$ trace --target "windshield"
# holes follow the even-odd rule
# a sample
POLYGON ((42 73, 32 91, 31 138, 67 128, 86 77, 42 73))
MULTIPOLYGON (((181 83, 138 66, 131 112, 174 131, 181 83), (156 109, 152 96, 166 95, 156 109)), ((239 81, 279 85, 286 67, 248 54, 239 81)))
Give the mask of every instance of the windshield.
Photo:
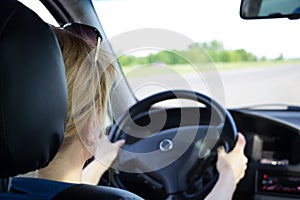
POLYGON ((149 1, 143 0, 94 0, 93 2, 107 37, 111 43, 124 73, 136 97, 140 99, 163 90, 174 89, 191 89, 208 94, 227 107, 232 108, 266 104, 279 104, 300 105, 300 95, 298 91, 298 85, 300 85, 300 30, 299 21, 286 19, 266 20, 242 20, 239 15, 240 0, 223 1, 219 0, 153 0, 149 1))

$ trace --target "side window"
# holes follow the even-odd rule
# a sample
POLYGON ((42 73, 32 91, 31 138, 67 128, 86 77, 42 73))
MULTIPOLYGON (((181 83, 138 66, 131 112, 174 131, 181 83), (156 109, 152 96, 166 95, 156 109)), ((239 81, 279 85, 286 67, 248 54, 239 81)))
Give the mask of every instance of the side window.
POLYGON ((55 26, 58 26, 58 24, 57 22, 51 14, 43 4, 38 0, 20 0, 18 1, 24 4, 24 5, 28 7, 35 12, 46 22, 55 26))

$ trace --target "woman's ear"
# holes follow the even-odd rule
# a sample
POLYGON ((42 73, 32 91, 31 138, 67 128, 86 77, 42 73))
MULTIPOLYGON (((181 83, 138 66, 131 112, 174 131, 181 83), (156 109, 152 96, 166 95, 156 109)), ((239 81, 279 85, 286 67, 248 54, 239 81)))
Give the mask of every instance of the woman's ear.
POLYGON ((95 147, 99 139, 100 133, 101 132, 100 117, 98 113, 99 108, 96 108, 94 112, 92 112, 92 113, 88 119, 87 122, 86 126, 85 126, 83 135, 85 138, 84 140, 86 144, 85 144, 90 152, 91 153, 93 153, 95 149, 95 147), (93 150, 92 152, 90 151, 93 150))
POLYGON ((83 135, 85 138, 85 142, 88 147, 88 148, 93 146, 94 144, 95 146, 95 135, 94 124, 96 119, 95 118, 95 114, 91 114, 89 118, 85 127, 83 135))

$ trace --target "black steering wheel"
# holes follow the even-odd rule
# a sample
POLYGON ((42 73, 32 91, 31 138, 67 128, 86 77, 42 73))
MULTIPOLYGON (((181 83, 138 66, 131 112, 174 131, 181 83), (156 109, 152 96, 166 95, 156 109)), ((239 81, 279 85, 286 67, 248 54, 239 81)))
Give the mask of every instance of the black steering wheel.
POLYGON ((130 108, 128 113, 124 114, 111 128, 109 134, 111 141, 115 141, 124 138, 126 139, 126 145, 121 148, 118 157, 110 169, 110 181, 117 187, 129 190, 136 193, 127 185, 128 179, 133 179, 139 185, 145 185, 155 189, 163 190, 164 199, 200 199, 205 197, 211 190, 218 178, 218 174, 216 168, 216 151, 219 146, 223 145, 227 152, 231 151, 235 145, 237 138, 237 129, 234 121, 228 110, 223 107, 213 99, 205 95, 193 91, 181 90, 176 90, 155 94, 138 102, 130 108), (159 106, 153 105, 170 99, 187 99, 202 105, 189 109, 181 107, 167 111, 159 106), (206 119, 203 123, 202 117, 206 119))

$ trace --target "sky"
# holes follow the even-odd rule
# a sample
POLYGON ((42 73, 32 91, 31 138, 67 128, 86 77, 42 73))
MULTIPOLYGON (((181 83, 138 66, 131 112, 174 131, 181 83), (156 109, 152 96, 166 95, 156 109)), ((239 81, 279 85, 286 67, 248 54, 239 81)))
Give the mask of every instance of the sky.
MULTIPOLYGON (((240 0, 93 0, 94 5, 108 38, 110 38, 135 29, 150 28, 160 28, 174 31, 183 35, 196 42, 208 42, 214 40, 218 40, 222 42, 226 49, 238 49, 242 48, 254 54, 259 57, 265 56, 269 58, 277 58, 281 53, 286 58, 300 58, 300 20, 277 19, 261 20, 244 20, 240 18, 239 13, 240 0)), ((19 0, 26 4, 41 15, 44 20, 55 25, 55 21, 38 0, 19 0)))
POLYGON ((282 53, 285 58, 296 58, 300 57, 300 20, 279 19, 265 20, 244 20, 240 18, 239 13, 240 0, 147 0, 98 0, 93 2, 99 16, 107 36, 112 37, 125 32, 140 28, 161 28, 175 31, 188 37, 192 40, 198 42, 208 42, 216 39, 222 42, 226 49, 238 49, 242 48, 260 57, 265 56, 269 58, 276 58, 282 53))

